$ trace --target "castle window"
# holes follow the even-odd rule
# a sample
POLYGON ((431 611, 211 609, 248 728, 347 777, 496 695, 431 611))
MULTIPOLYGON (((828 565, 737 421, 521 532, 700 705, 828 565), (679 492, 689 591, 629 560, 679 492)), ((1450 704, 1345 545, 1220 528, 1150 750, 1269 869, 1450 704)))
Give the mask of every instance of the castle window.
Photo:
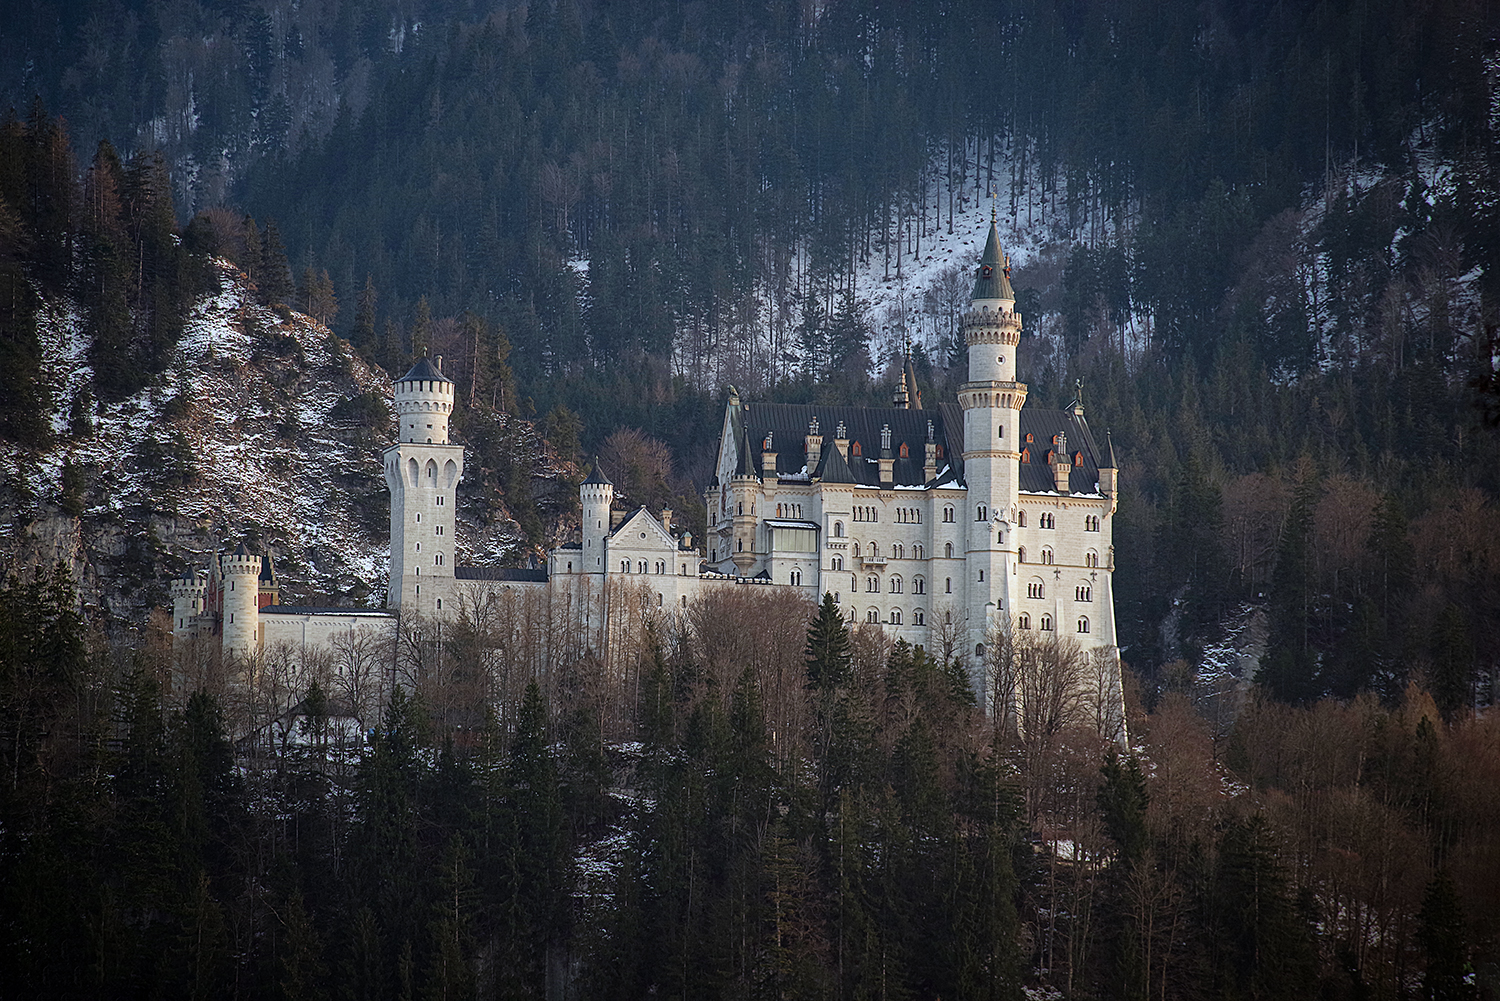
POLYGON ((952 593, 951 582, 951 577, 949 578, 945 578, 945 593, 952 593))
POLYGON ((438 495, 435 500, 436 506, 445 506, 445 499, 443 495, 438 495))
POLYGON ((416 596, 420 596, 420 585, 418 584, 415 588, 415 592, 416 596))
POLYGON ((790 574, 790 583, 793 585, 802 585, 802 574, 800 570, 793 570, 790 574))
POLYGON ((913 624, 920 626, 925 625, 925 617, 923 609, 915 609, 913 615, 913 624))
POLYGON ((839 538, 844 537, 844 526, 842 521, 834 521, 833 532, 834 537, 839 538))
POLYGON ((944 457, 944 446, 940 444, 936 448, 936 456, 940 459, 944 457))
POLYGON ((867 577, 866 586, 866 592, 880 592, 880 584, 878 576, 870 575, 872 576, 867 577))
POLYGON ((833 555, 831 562, 831 570, 835 571, 839 571, 843 570, 843 560, 841 555, 833 555))
POLYGON ((866 622, 870 624, 879 624, 878 609, 871 608, 867 610, 866 617, 866 622))
POLYGON ((1023 563, 1027 562, 1027 557, 1026 548, 1023 546, 1018 548, 1018 562, 1023 563))
POLYGON ((621 573, 630 573, 630 560, 621 560, 621 573))
POLYGON ((638 562, 637 567, 637 572, 643 575, 647 573, 647 562, 643 560, 638 562))
POLYGON ((858 588, 857 576, 851 573, 851 592, 857 592, 858 588))
POLYGON ((683 595, 681 598, 681 603, 682 607, 687 608, 687 596, 683 595))
POLYGON ((1027 588, 1027 597, 1033 599, 1040 599, 1044 597, 1044 584, 1040 581, 1033 581, 1028 583, 1027 588))
POLYGON ((976 521, 983 521, 987 520, 987 508, 983 505, 978 505, 976 508, 976 521))
POLYGON ((909 449, 907 443, 903 442, 899 448, 899 457, 904 459, 909 457, 909 449))
POLYGON ((414 567, 414 576, 420 576, 420 565, 414 567))
POLYGON ((955 521, 954 510, 951 506, 944 506, 942 520, 945 523, 951 523, 955 521))
POLYGON ((1003 531, 999 531, 1001 532, 997 532, 997 545, 1003 545, 1004 541, 1004 535, 1003 531))
POLYGON ((680 575, 685 576, 687 575, 687 563, 681 564, 680 575))
POLYGON ((443 601, 440 597, 436 601, 436 609, 441 610, 443 606, 443 601))
POLYGON ((902 612, 898 609, 892 609, 890 613, 890 624, 898 625, 902 624, 902 612))
POLYGON ((415 552, 421 552, 421 543, 416 541, 415 546, 415 552))
POLYGON ((1017 527, 1023 528, 1027 526, 1026 512, 1020 509, 1017 513, 1017 527))
POLYGON ((895 543, 893 546, 893 558, 898 559, 902 559, 904 556, 904 549, 903 545, 899 543, 895 543))
POLYGON ((1019 629, 1027 630, 1031 630, 1031 622, 1029 614, 1023 613, 1018 616, 1017 625, 1019 629))
POLYGON ((890 581, 890 591, 893 593, 902 593, 903 587, 902 579, 898 576, 893 576, 890 581))
POLYGON ((421 513, 417 512, 415 515, 415 522, 420 524, 421 520, 421 513))
POLYGON ((1040 617, 1040 627, 1041 631, 1053 631, 1053 623, 1050 615, 1045 614, 1040 617))
POLYGON ((861 443, 857 441, 852 443, 852 455, 856 457, 862 456, 862 450, 861 443))
POLYGON ((1095 515, 1089 515, 1085 517, 1085 531, 1097 532, 1100 531, 1100 518, 1095 515))
POLYGON ((983 583, 984 579, 984 570, 978 570, 978 581, 983 583))
POLYGON ((435 534, 438 536, 442 536, 444 533, 444 526, 440 525, 435 526, 435 534))
POLYGON ((1040 517, 1040 527, 1044 529, 1055 529, 1055 522, 1053 514, 1049 513, 1043 513, 1040 517))
POLYGON ((1053 552, 1050 547, 1043 547, 1041 555, 1041 562, 1045 565, 1049 565, 1053 564, 1054 560, 1053 552))
POLYGON ((743 552, 744 547, 743 540, 737 540, 738 544, 738 551, 743 552))
POLYGON ((230 612, 229 618, 230 624, 234 624, 234 613, 230 612))
POLYGON ((1090 550, 1085 557, 1086 566, 1091 567, 1097 567, 1099 558, 1097 552, 1090 550))
POLYGON ((1085 617, 1080 617, 1077 622, 1077 633, 1086 634, 1090 632, 1089 620, 1085 617))
POLYGON ((573 571, 573 565, 570 560, 567 564, 567 572, 570 573, 573 571))
POLYGON ((1024 464, 1031 462, 1029 448, 1023 448, 1023 449, 1020 455, 1020 462, 1024 464))
POLYGON ((656 574, 661 575, 665 573, 665 567, 666 565, 664 561, 656 561, 655 568, 656 574))
POLYGON ((1034 443, 1034 435, 1031 433, 1027 433, 1025 436, 1025 441, 1028 443, 1034 443))
POLYGON ((924 547, 919 543, 913 545, 913 558, 919 560, 924 559, 924 547))
POLYGON ((435 555, 435 565, 440 566, 444 565, 444 555, 440 553, 435 555))
POLYGON ((1086 584, 1080 584, 1075 589, 1075 600, 1082 602, 1087 602, 1091 601, 1091 587, 1086 584))
POLYGON ((1004 435, 1003 430, 1003 426, 997 426, 997 439, 1003 439, 1004 435))

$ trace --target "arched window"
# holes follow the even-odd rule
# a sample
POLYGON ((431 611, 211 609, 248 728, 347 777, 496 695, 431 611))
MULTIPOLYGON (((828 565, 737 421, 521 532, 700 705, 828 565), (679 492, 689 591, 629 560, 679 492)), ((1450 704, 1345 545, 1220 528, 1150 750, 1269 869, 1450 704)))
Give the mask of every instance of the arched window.
POLYGON ((902 624, 902 612, 898 609, 892 609, 890 613, 890 624, 897 625, 902 624))
POLYGON ((1027 557, 1026 548, 1023 546, 1018 548, 1018 563, 1027 563, 1027 557))
POLYGON ((870 624, 877 624, 879 621, 879 615, 878 610, 874 608, 867 609, 866 618, 866 622, 870 624))
POLYGON ((904 546, 900 543, 895 543, 893 546, 893 558, 898 559, 904 559, 904 546))
POLYGON ((912 593, 920 595, 925 594, 925 578, 919 576, 914 578, 913 583, 913 591, 912 593))
POLYGON ((842 521, 834 521, 833 532, 834 537, 839 538, 844 537, 844 526, 842 521))
POLYGON ((877 542, 872 541, 869 546, 871 559, 879 559, 879 548, 877 542))
POLYGON ((978 570, 978 581, 983 583, 984 579, 984 570, 978 570))
POLYGON ((953 523, 955 520, 953 506, 945 506, 943 510, 942 521, 945 523, 953 523))
POLYGON ((1077 622, 1077 633, 1086 634, 1090 632, 1089 621, 1086 617, 1080 617, 1077 622))
POLYGON ((833 555, 831 563, 831 569, 835 571, 839 571, 843 570, 843 559, 841 555, 833 555))
POLYGON ((1017 512, 1017 526, 1023 528, 1027 525, 1026 513, 1023 509, 1017 512))
POLYGON ((860 544, 856 541, 853 545, 852 553, 855 558, 859 558, 861 555, 861 548, 860 544))
POLYGON ((1027 584, 1027 598, 1040 599, 1044 597, 1044 584, 1039 580, 1033 580, 1027 584))
POLYGON ((1075 589, 1075 600, 1082 602, 1091 602, 1091 587, 1087 584, 1080 584, 1075 589))
POLYGON ((1041 554, 1041 562, 1045 565, 1050 565, 1054 563, 1054 557, 1053 552, 1050 547, 1043 547, 1041 554))
POLYGON ((980 644, 976 644, 975 653, 976 657, 984 657, 984 647, 982 643, 980 644))
POLYGON ((1002 530, 997 533, 997 540, 996 538, 997 545, 1003 545, 1004 541, 1004 534, 1002 530))
POLYGON ((444 555, 440 553, 435 555, 435 565, 440 566, 444 565, 444 555))
POLYGON ((1099 532, 1100 528, 1100 518, 1096 515, 1087 515, 1085 518, 1085 531, 1099 532))
POLYGON ((1091 550, 1086 553, 1085 560, 1086 566, 1091 567, 1098 567, 1098 555, 1096 551, 1091 550))
POLYGON ((1031 621, 1028 613, 1021 613, 1017 619, 1017 625, 1019 629, 1027 630, 1031 629, 1031 621))
POLYGON ((862 447, 860 442, 856 441, 852 443, 852 455, 856 457, 862 456, 862 447))
POLYGON ((909 458, 909 449, 907 443, 903 442, 899 448, 899 457, 903 459, 909 458))
POLYGON ((1025 441, 1028 443, 1034 443, 1034 434, 1028 432, 1025 436, 1025 441))
POLYGON ((922 544, 914 544, 913 549, 913 558, 919 560, 923 559, 925 554, 924 548, 922 544))
POLYGON ((571 561, 567 562, 567 573, 571 573, 573 569, 573 565, 571 561))
POLYGON ((987 508, 983 505, 978 505, 976 508, 976 521, 983 521, 987 520, 987 508))
POLYGON ((945 579, 945 593, 952 593, 951 582, 951 577, 945 579))
POLYGON ((647 572, 647 561, 642 560, 637 563, 638 573, 645 575, 647 572))
POLYGON ((1040 517, 1040 527, 1044 529, 1055 529, 1055 524, 1054 514, 1049 513, 1043 513, 1040 517))
POLYGON ((800 586, 802 582, 802 574, 800 570, 792 570, 790 574, 790 584, 800 586))
POLYGON ((913 624, 919 626, 925 625, 925 617, 923 609, 915 609, 913 615, 913 624))
POLYGON ((621 573, 630 573, 630 560, 621 560, 621 573))
POLYGON ((903 589, 903 582, 901 576, 897 575, 891 578, 889 584, 889 589, 891 593, 902 593, 903 589))
POLYGON ((944 552, 945 558, 953 558, 953 548, 952 543, 945 543, 944 552))
POLYGON ((1046 614, 1043 614, 1040 619, 1040 631, 1053 631, 1053 624, 1051 616, 1046 614))

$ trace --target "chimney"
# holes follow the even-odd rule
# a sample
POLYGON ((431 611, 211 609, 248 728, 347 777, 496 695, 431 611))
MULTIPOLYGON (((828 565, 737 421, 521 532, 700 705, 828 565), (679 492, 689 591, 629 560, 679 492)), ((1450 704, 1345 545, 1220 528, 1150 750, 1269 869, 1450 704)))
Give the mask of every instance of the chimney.
POLYGON ((893 471, 894 459, 891 446, 892 435, 890 425, 885 423, 881 432, 881 448, 879 458, 880 481, 882 486, 888 488, 894 485, 894 476, 893 471))
POLYGON ((822 438, 820 431, 818 418, 814 415, 809 424, 809 428, 805 440, 806 467, 809 475, 813 474, 821 457, 822 438))
POLYGON ((928 419, 926 429, 927 433, 925 447, 923 474, 925 482, 930 482, 936 478, 938 470, 937 465, 935 434, 934 422, 928 419))
POLYGON ((661 521, 665 530, 670 534, 672 530, 672 522, 674 511, 670 508, 663 508, 661 514, 661 521))
POLYGON ((774 448, 773 435, 769 430, 763 442, 761 462, 761 471, 763 480, 774 487, 777 481, 777 454, 774 448))
POLYGON ((439 373, 442 374, 443 358, 442 354, 435 357, 435 366, 439 373))
POLYGON ((1069 493, 1069 481, 1072 467, 1067 450, 1067 440, 1064 432, 1059 432, 1054 438, 1053 471, 1056 490, 1060 493, 1069 493))
POLYGON ((846 427, 843 421, 840 421, 836 427, 834 443, 840 454, 844 458, 846 462, 849 460, 849 442, 846 427))

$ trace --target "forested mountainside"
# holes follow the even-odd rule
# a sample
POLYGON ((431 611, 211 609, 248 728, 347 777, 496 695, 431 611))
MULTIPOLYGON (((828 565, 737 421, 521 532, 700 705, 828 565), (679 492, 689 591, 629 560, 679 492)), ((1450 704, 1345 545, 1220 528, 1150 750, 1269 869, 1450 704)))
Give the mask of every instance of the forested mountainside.
POLYGON ((6 574, 0 596, 0 996, 327 997, 1496 997, 1500 665, 1500 270, 1500 13, 1482 0, 1224 4, 945 0, 722 3, 90 0, 22 5, 0 31, 0 94, 17 109, 0 124, 0 445, 6 574), (460 536, 478 561, 518 563, 565 528, 581 456, 599 453, 624 493, 697 522, 726 382, 768 400, 885 403, 908 339, 926 400, 950 398, 964 376, 954 323, 992 210, 1015 257, 1023 375, 1038 406, 1083 402, 1122 460, 1114 579, 1131 714, 1128 748, 1101 745, 1078 693, 1089 667, 1063 643, 1016 646, 1019 726, 994 725, 957 669, 780 595, 738 594, 642 632, 617 676, 589 657, 528 674, 524 608, 455 623, 431 660, 417 624, 370 657, 395 669, 374 710, 354 704, 328 658, 271 657, 245 682, 174 691, 164 635, 146 617, 179 560, 244 534, 272 550, 292 598, 378 602, 386 516, 375 454, 389 434, 388 380, 423 353, 442 354, 459 391, 453 434, 469 448, 460 536))

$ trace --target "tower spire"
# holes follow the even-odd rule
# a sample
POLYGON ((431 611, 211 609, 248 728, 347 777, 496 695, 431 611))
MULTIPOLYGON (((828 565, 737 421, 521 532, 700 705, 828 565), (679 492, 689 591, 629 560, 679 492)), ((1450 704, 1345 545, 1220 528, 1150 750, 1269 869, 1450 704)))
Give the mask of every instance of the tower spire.
POLYGON ((1007 256, 1002 253, 996 220, 992 208, 992 222, 984 249, 977 270, 971 300, 1003 300, 1014 301, 1015 297, 1009 279, 1010 264, 1007 256))

